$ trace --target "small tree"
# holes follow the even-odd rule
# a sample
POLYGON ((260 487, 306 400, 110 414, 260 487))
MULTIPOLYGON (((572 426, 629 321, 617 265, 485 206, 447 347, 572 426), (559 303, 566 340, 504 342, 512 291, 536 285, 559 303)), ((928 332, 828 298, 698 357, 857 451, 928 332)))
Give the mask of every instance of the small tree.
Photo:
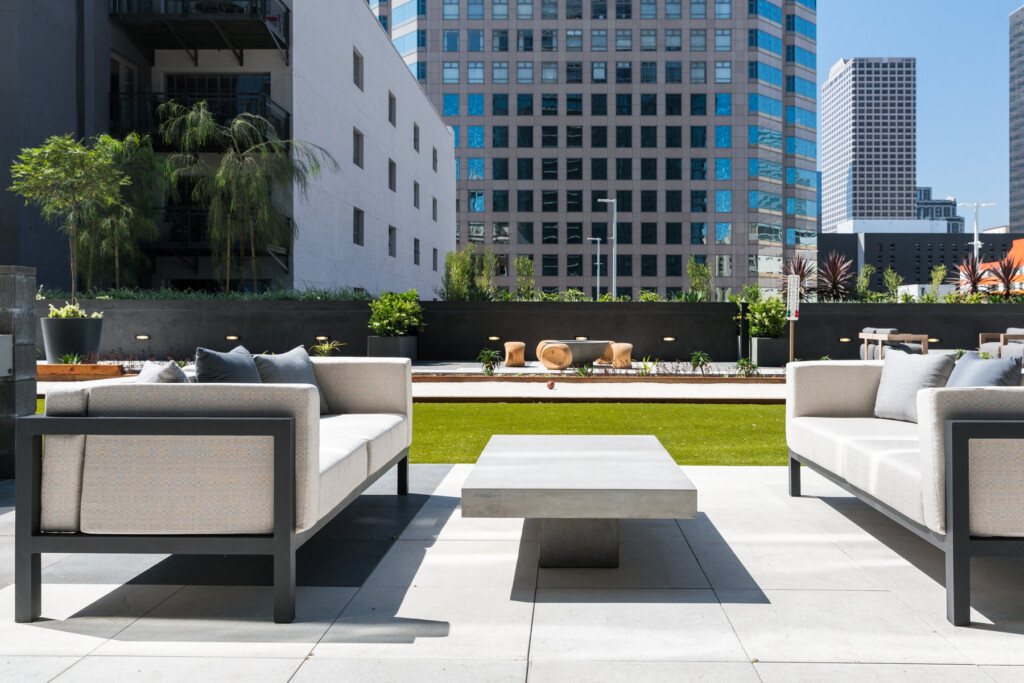
POLYGON ((531 300, 534 298, 535 284, 535 265, 533 259, 526 255, 519 255, 512 261, 516 272, 517 284, 516 296, 521 300, 531 300))
POLYGON ((88 147, 70 135, 49 137, 41 147, 23 149, 11 168, 12 186, 8 189, 25 198, 27 204, 37 205, 45 219, 56 223, 69 239, 72 302, 77 302, 78 256, 78 239, 84 227, 84 220, 89 207, 108 207, 120 204, 122 187, 130 182, 108 156, 88 147))
POLYGON ((947 266, 942 264, 933 266, 930 272, 929 297, 932 302, 938 301, 940 285, 946 280, 948 272, 947 266))
POLYGON ((969 253, 964 258, 954 274, 950 279, 957 284, 960 293, 969 295, 978 294, 982 285, 986 283, 986 270, 981 267, 981 265, 973 253, 969 253))
POLYGON ((488 244, 479 254, 474 254, 475 270, 474 286, 470 293, 470 299, 487 301, 492 300, 497 290, 494 284, 494 279, 497 273, 498 263, 498 258, 494 253, 492 249, 488 244))
POLYGON ((698 263, 693 255, 691 255, 687 264, 687 272, 690 282, 690 292, 699 292, 703 301, 712 301, 714 289, 713 278, 710 267, 705 263, 698 263))
POLYGON ((1001 288, 1002 296, 1007 297, 1012 296, 1014 288, 1024 280, 1024 276, 1019 272, 1021 268, 1021 263, 1013 257, 1008 255, 996 263, 994 267, 989 269, 990 279, 1001 288))
POLYGON ((877 272, 876 268, 870 264, 864 264, 861 268, 856 281, 856 293, 858 300, 864 301, 870 298, 870 285, 872 276, 877 272))
POLYGON ((831 251, 826 259, 818 264, 818 291, 822 298, 828 301, 843 301, 850 293, 850 284, 853 279, 852 266, 852 260, 835 251, 831 251))
POLYGON ((797 275, 800 279, 799 294, 801 300, 807 300, 810 280, 813 274, 810 262, 802 255, 798 255, 790 259, 783 268, 782 289, 782 293, 783 297, 788 296, 787 292, 788 288, 788 276, 793 275, 797 275))
POLYGON ((890 265, 883 273, 883 285, 886 291, 888 300, 893 303, 899 302, 899 289, 904 283, 904 278, 890 265))
POLYGON ((446 253, 444 261, 444 268, 441 285, 434 290, 440 299, 444 301, 467 301, 474 278, 472 256, 468 248, 463 251, 451 251, 446 253))

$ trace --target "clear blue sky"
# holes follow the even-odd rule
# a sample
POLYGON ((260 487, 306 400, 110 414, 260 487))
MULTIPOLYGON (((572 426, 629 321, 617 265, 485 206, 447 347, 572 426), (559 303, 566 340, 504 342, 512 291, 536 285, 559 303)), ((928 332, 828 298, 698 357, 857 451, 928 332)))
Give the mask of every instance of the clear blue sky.
MULTIPOLYGON (((981 209, 980 222, 982 229, 1008 223, 1008 15, 1024 4, 1024 0, 818 0, 818 85, 824 84, 831 66, 841 58, 864 57, 917 57, 917 181, 920 186, 932 186, 936 197, 955 196, 958 201, 995 202, 996 206, 981 209)), ((973 209, 960 209, 969 231, 973 225, 973 209)))

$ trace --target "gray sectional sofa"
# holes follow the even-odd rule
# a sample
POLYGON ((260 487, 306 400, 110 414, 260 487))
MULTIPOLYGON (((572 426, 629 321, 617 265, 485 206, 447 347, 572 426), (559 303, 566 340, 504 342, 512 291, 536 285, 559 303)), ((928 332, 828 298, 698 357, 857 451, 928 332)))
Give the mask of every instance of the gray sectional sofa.
POLYGON ((40 613, 40 552, 241 554, 274 556, 274 619, 281 623, 294 619, 295 551, 393 465, 398 465, 398 494, 407 494, 408 451, 412 432, 411 364, 407 359, 313 358, 314 373, 329 410, 322 415, 317 387, 306 384, 150 384, 102 381, 73 384, 47 394, 46 415, 22 418, 17 423, 16 621, 33 621, 40 613))
POLYGON ((965 625, 970 623, 970 557, 990 555, 1024 555, 1024 387, 946 388, 923 389, 917 392, 918 423, 876 418, 874 410, 883 364, 877 361, 794 362, 787 366, 786 430, 789 453, 790 495, 799 496, 801 464, 830 479, 946 553, 947 618, 954 624, 965 625))

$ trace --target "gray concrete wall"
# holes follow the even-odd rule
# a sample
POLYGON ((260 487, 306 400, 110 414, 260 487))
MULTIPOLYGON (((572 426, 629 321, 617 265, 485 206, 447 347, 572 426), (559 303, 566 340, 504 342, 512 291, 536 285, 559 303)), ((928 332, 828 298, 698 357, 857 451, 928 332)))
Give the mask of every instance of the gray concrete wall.
POLYGON ((0 376, 0 478, 14 477, 14 424, 17 416, 34 414, 36 406, 35 298, 36 276, 35 269, 11 266, 0 266, 0 334, 11 334, 14 338, 14 374, 10 376, 0 376))

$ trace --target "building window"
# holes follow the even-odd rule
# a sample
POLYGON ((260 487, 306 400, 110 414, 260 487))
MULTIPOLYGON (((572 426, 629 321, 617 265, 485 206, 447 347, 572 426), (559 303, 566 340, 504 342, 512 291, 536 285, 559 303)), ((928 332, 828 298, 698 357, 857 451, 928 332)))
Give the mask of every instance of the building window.
POLYGON ((700 61, 691 62, 690 73, 690 84, 702 84, 706 83, 706 62, 700 61))
MULTIPOLYGON (((496 84, 507 84, 509 81, 509 71, 508 62, 503 61, 499 62, 492 62, 492 82, 496 84)), ((506 103, 507 101, 507 94, 506 96, 506 103)), ((507 109, 505 113, 507 115, 507 109)))
POLYGON ((467 52, 483 52, 483 30, 479 29, 467 30, 467 52))
POLYGON ((620 29, 616 31, 616 51, 632 51, 632 29, 620 29))
POLYGON ((732 238, 731 223, 725 222, 718 222, 715 227, 715 243, 719 245, 729 245, 733 243, 732 238))
POLYGON ((591 66, 592 68, 592 83, 598 84, 603 83, 607 83, 607 62, 592 62, 591 66))
POLYGON ((665 29, 665 51, 677 52, 682 50, 682 43, 681 30, 677 29, 665 29))
POLYGON ((432 270, 436 272, 438 269, 438 249, 433 247, 432 252, 432 270))
POLYGON ((517 0, 517 19, 533 19, 533 4, 534 0, 517 0))
POLYGON ((715 63, 715 83, 720 84, 727 84, 732 82, 732 76, 731 61, 719 61, 715 63))
POLYGON ((519 222, 517 228, 517 244, 534 244, 534 224, 531 222, 519 222))
POLYGON ((393 226, 389 226, 388 231, 388 252, 390 257, 397 257, 397 229, 393 226))
POLYGON ((459 0, 443 0, 443 18, 447 20, 457 20, 459 17, 459 0))
POLYGON ((392 126, 397 126, 397 102, 394 94, 389 91, 388 94, 388 119, 392 126))
POLYGON ((353 243, 360 246, 364 246, 364 213, 361 209, 353 208, 353 214, 352 235, 353 243))
POLYGON ((357 129, 353 128, 353 163, 362 169, 364 165, 364 135, 357 129))
POLYGON ((413 146, 415 151, 420 152, 420 130, 418 125, 414 123, 413 126, 413 146))
POLYGON ((363 57, 355 48, 353 51, 353 82, 361 91, 363 88, 363 80, 364 64, 363 57))
POLYGON ((625 84, 632 83, 632 62, 616 62, 616 83, 625 84))
POLYGON ((706 0, 690 0, 690 19, 707 19, 707 9, 706 0))
POLYGON ((641 83, 646 84, 657 84, 657 62, 641 62, 641 83))
POLYGON ((731 10, 731 4, 732 0, 715 0, 715 19, 724 19, 731 18, 732 15, 731 10))
POLYGON ((596 52, 602 52, 607 51, 607 30, 603 29, 593 29, 591 32, 591 51, 596 52))
POLYGON ((432 198, 432 220, 437 223, 438 217, 438 203, 436 198, 432 198))
POLYGON ((480 84, 484 83, 484 62, 467 62, 467 83, 474 84, 480 84))
POLYGON ((443 62, 443 83, 448 84, 455 84, 459 83, 459 69, 460 67, 459 62, 443 62))
POLYGON ((388 162, 388 185, 390 190, 397 193, 397 165, 393 160, 389 159, 388 162))
POLYGON ((542 276, 553 277, 557 277, 559 273, 558 260, 558 254, 546 254, 542 256, 542 276))
POLYGON ((707 223, 695 222, 690 225, 691 234, 690 243, 692 245, 706 245, 706 239, 707 223))
POLYGON ((459 52, 459 30, 445 30, 443 33, 443 52, 459 52))
POLYGON ((420 186, 418 182, 414 181, 413 184, 413 204, 415 208, 420 208, 420 186))
POLYGON ((420 241, 418 238, 414 238, 414 242, 413 259, 414 265, 420 265, 420 241))
POLYGON ((496 20, 504 20, 509 18, 509 10, 508 8, 509 0, 492 0, 492 18, 496 20))
POLYGON ((727 277, 732 275, 732 255, 728 254, 722 255, 720 254, 715 256, 716 262, 716 276, 720 276, 727 277))
POLYGON ((508 52, 508 29, 496 30, 498 29, 492 31, 492 52, 508 52))
POLYGON ((706 51, 707 47, 707 35, 705 29, 690 29, 690 51, 706 51))
POLYGON ((541 52, 557 52, 558 50, 557 31, 552 29, 546 29, 541 31, 541 52))
POLYGON ((517 30, 517 51, 522 52, 533 52, 533 30, 517 30))
POLYGON ((533 83, 533 62, 517 62, 517 83, 533 83))
POLYGON ((549 84, 558 83, 558 62, 542 62, 542 83, 549 84))
POLYGON ((641 277, 657 277, 657 254, 643 254, 641 257, 641 277))
POLYGON ((566 30, 566 52, 581 52, 583 49, 583 45, 582 30, 576 29, 566 30))
POLYGON ((727 52, 732 50, 732 31, 729 29, 715 29, 715 51, 725 51, 727 52))
POLYGON ((432 159, 433 171, 436 173, 438 169, 438 153, 436 148, 432 148, 432 159))

